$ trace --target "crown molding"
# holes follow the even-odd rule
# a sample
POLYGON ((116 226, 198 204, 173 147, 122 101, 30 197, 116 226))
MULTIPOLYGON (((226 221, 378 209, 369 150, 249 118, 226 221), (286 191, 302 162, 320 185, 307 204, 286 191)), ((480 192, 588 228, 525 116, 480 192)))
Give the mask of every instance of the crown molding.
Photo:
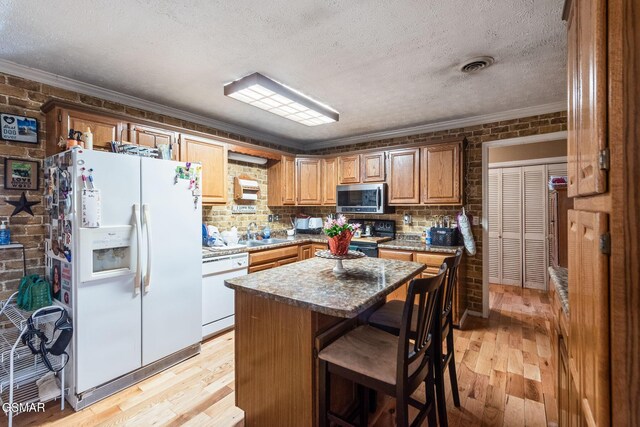
POLYGON ((301 150, 305 147, 299 142, 287 139, 280 138, 273 135, 257 131, 204 116, 143 99, 62 76, 20 64, 0 58, 0 72, 76 92, 159 114, 164 115, 210 127, 223 131, 279 145, 301 150))
POLYGON ((518 118, 538 115, 567 110, 566 100, 557 102, 522 108, 501 112, 456 119, 403 128, 370 133, 348 137, 329 140, 307 144, 307 150, 314 150, 355 144, 364 142, 401 137, 434 132, 442 130, 455 129, 477 125, 496 122, 518 118))

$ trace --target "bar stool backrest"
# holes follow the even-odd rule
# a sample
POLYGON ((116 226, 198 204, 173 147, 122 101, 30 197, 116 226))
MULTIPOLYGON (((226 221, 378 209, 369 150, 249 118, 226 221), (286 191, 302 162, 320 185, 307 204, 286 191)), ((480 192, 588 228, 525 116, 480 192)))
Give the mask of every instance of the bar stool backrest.
POLYGON ((396 386, 400 389, 407 389, 414 390, 426 377, 429 372, 428 364, 432 346, 432 330, 435 322, 438 317, 439 311, 436 307, 447 267, 444 263, 437 274, 432 277, 412 280, 409 286, 407 297, 404 307, 399 337, 396 386), (410 319, 414 316, 414 310, 418 310, 416 326, 416 330, 412 332, 410 319))
POLYGON ((457 271, 460 264, 463 252, 462 249, 458 249, 455 255, 444 259, 443 263, 447 265, 448 270, 444 281, 442 294, 442 319, 446 318, 452 311, 452 302, 453 294, 457 281, 457 271))

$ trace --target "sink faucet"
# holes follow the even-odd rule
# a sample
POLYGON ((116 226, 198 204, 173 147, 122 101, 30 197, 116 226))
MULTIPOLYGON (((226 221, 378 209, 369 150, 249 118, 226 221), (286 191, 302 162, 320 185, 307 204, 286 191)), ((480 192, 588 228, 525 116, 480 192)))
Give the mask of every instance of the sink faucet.
POLYGON ((254 231, 253 233, 251 232, 252 228, 253 227, 257 229, 257 224, 254 222, 250 222, 252 223, 249 223, 246 234, 246 239, 249 240, 254 240, 256 237, 256 232, 254 231))

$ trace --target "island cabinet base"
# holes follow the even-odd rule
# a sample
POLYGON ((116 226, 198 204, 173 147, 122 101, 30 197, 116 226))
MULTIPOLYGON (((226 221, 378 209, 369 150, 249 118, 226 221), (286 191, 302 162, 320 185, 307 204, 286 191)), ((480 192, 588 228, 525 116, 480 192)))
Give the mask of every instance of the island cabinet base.
MULTIPOLYGON (((330 316, 241 291, 235 290, 235 371, 236 405, 245 412, 245 427, 261 426, 300 427, 318 425, 317 403, 317 352, 339 335, 356 326, 357 320, 330 316)), ((346 382, 332 384, 332 410, 342 412, 354 403, 355 392, 353 385, 346 382)))

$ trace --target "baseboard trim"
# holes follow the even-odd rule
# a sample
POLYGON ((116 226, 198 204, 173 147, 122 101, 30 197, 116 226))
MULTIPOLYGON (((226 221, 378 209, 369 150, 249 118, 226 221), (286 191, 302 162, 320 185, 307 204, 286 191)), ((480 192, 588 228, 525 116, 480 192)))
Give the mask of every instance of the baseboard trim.
POLYGON ((478 317, 484 317, 482 313, 477 311, 467 310, 465 314, 467 313, 471 316, 478 317))
POLYGON ((459 329, 463 329, 464 328, 464 324, 467 318, 469 312, 468 308, 467 310, 466 308, 461 317, 458 326, 459 329))

